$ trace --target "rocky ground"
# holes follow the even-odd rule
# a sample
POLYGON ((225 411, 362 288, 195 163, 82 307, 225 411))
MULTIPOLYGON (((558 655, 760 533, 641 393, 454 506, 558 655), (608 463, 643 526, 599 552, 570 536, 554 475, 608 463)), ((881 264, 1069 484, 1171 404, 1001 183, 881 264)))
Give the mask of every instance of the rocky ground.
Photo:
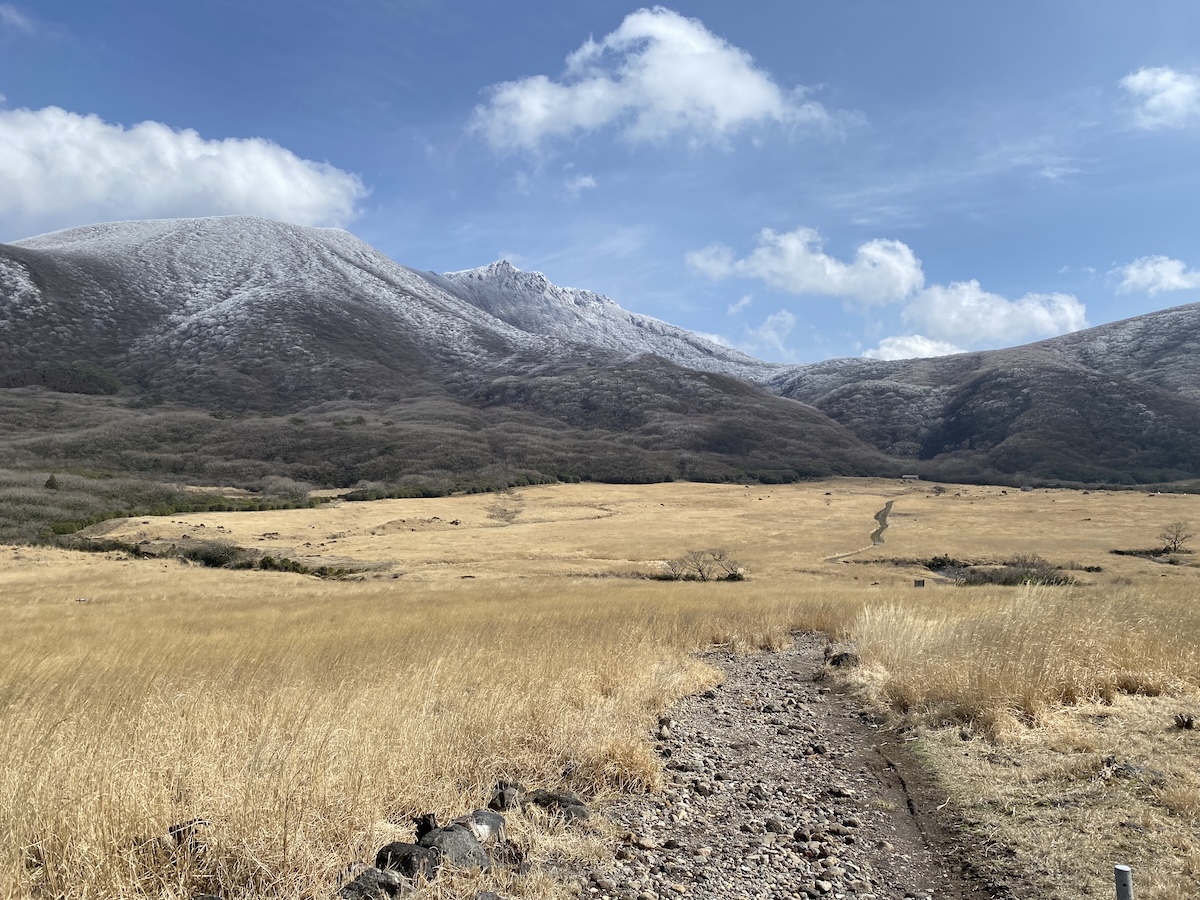
POLYGON ((719 651, 709 658, 727 674, 725 684, 682 703, 660 729, 659 744, 670 780, 663 797, 638 800, 606 811, 626 835, 611 867, 591 873, 587 890, 592 897, 649 900, 672 897, 739 898, 952 898, 958 900, 1009 897, 1005 891, 977 876, 938 818, 939 798, 927 777, 910 760, 899 735, 876 724, 827 677, 826 639, 804 634, 788 650, 745 657, 719 651))

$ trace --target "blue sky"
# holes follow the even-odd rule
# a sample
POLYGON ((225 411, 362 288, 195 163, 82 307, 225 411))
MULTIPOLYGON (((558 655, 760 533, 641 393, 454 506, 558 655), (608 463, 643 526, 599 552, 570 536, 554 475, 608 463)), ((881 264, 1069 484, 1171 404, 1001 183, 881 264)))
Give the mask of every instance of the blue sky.
POLYGON ((406 266, 441 271, 480 266, 502 256, 557 283, 604 292, 626 307, 718 338, 764 358, 799 362, 865 354, 892 357, 1006 346, 1200 299, 1200 5, 1190 0, 1016 0, 1002 4, 895 0, 688 2, 653 8, 613 2, 457 2, 453 0, 196 0, 187 4, 126 0, 0 0, 0 241, 112 219, 251 213, 305 224, 344 226, 406 266))

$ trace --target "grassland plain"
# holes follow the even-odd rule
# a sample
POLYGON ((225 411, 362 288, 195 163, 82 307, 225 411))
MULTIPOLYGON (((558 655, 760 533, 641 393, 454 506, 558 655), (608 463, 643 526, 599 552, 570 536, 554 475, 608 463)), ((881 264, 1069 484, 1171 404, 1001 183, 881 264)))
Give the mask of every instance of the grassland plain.
MULTIPOLYGON (((1115 860, 1137 867, 1140 898, 1171 898, 1200 894, 1200 737, 1172 725, 1174 713, 1199 706, 1200 567, 1111 554, 1112 549, 1150 548, 1168 521, 1200 521, 1200 497, 943 486, 874 480, 837 479, 783 487, 690 485, 537 487, 506 494, 337 504, 311 509, 144 518, 95 525, 93 533, 158 545, 217 539, 318 565, 356 564, 364 571, 352 581, 324 581, 292 574, 212 570, 166 561, 23 547, 0 549, 0 883, 5 897, 188 896, 211 889, 226 897, 327 897, 342 866, 405 834, 402 822, 429 809, 444 815, 479 805, 497 776, 576 789, 597 800, 660 787, 661 773, 647 736, 657 713, 719 677, 692 654, 714 643, 732 642, 748 651, 780 645, 794 629, 822 629, 858 640, 863 665, 855 677, 865 700, 892 718, 935 771, 981 851, 1026 871, 1045 897, 1103 896, 1115 860), (907 561, 936 555, 1001 560, 1015 553, 1039 553, 1054 564, 1101 567, 1070 588, 957 588, 907 561), (662 560, 711 546, 729 548, 753 573, 742 583, 665 583, 617 576, 660 572, 662 560), (208 859, 166 867, 139 851, 141 838, 196 815, 212 820, 208 859), (894 500, 883 545, 870 544, 874 514, 894 500)), ((514 826, 541 862, 599 860, 612 842, 602 825, 572 830, 518 816, 514 826)), ((466 894, 484 885, 522 898, 564 895, 551 867, 525 879, 494 875, 438 889, 466 894)))

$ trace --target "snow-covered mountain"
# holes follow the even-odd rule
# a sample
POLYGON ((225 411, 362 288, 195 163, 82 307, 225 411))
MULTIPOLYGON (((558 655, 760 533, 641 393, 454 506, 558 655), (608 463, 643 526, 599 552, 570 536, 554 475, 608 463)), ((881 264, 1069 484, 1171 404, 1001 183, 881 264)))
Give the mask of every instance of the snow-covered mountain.
MULTIPOLYGON (((495 290, 467 290, 461 277, 421 273, 394 262, 344 231, 298 227, 253 217, 111 223, 44 235, 0 248, 0 387, 75 385, 91 376, 78 363, 102 367, 148 400, 227 414, 293 415, 298 412, 357 409, 358 414, 333 421, 389 422, 338 453, 358 460, 351 471, 378 477, 444 468, 455 473, 495 465, 618 480, 656 480, 673 477, 729 478, 760 471, 785 480, 813 473, 884 471, 887 460, 818 411, 722 373, 756 363, 666 324, 628 314, 610 300, 556 288, 540 276, 507 273, 527 287, 505 306, 495 290), (693 358, 711 363, 704 372, 675 362, 693 358), (554 310, 556 304, 582 310, 574 319, 554 310), (481 303, 486 294, 511 323, 481 303)), ((237 454, 269 453, 284 460, 314 438, 282 429, 238 446, 237 454)), ((78 446, 118 446, 152 457, 146 430, 78 446)), ((177 442, 179 429, 164 429, 165 439, 177 442)), ((215 453, 210 443, 192 456, 215 453)))
POLYGON ((241 348, 251 353, 281 355, 296 365, 320 368, 335 363, 321 346, 334 332, 370 323, 383 328, 392 342, 389 355, 431 357, 465 369, 513 354, 545 352, 545 341, 490 318, 484 322, 476 309, 342 230, 301 227, 252 217, 211 218, 122 222, 72 229, 17 242, 6 250, 6 269, 24 289, 20 306, 0 306, 0 328, 14 315, 26 315, 25 326, 63 352, 88 349, 126 354, 134 364, 161 355, 201 363, 206 352, 241 348), (40 300, 29 291, 30 270, 41 275, 40 300), (20 311, 37 304, 37 322, 20 311), (314 331, 315 313, 326 317, 314 331))
MULTIPOLYGON (((401 266, 345 231, 301 227, 250 217, 118 222, 73 229, 0 246, 0 387, 55 385, 93 376, 71 365, 101 366, 137 392, 197 409, 282 413, 348 403, 390 404, 387 422, 420 406, 423 435, 445 430, 447 422, 482 441, 470 454, 437 450, 461 470, 501 459, 545 472, 577 471, 581 460, 608 459, 592 476, 631 480, 664 477, 792 477, 829 471, 882 472, 903 468, 973 477, 1165 480, 1200 476, 1200 303, 1015 348, 909 361, 836 360, 795 367, 765 363, 667 323, 634 313, 591 291, 556 286, 539 273, 523 272, 504 262, 442 276, 401 266)), ((416 457, 402 442, 379 436, 399 473, 416 457)), ((369 441, 355 450, 376 453, 369 441)))
POLYGON ((503 259, 483 267, 429 277, 432 282, 503 321, 530 334, 547 336, 571 343, 608 350, 625 355, 653 354, 685 367, 763 382, 783 366, 763 362, 689 331, 654 318, 625 310, 611 299, 592 291, 556 286, 541 273, 521 271, 503 259))

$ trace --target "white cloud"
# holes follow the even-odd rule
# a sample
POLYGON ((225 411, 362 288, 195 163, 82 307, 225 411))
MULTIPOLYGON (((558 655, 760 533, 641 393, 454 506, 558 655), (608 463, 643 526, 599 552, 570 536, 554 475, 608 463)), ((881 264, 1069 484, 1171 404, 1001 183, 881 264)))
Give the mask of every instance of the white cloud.
POLYGON ((936 339, 967 344, 1012 344, 1024 340, 1054 336, 1087 327, 1085 306, 1074 296, 1060 293, 1048 294, 1030 293, 1015 301, 983 290, 977 280, 949 284, 948 286, 934 285, 920 292, 903 312, 905 320, 915 323, 936 339))
POLYGON ((585 189, 593 189, 597 187, 597 183, 595 179, 591 174, 577 176, 566 181, 566 188, 569 194, 573 196, 579 196, 585 189))
POLYGON ((962 348, 948 342, 936 340, 917 334, 883 338, 877 348, 865 351, 862 357, 879 360, 897 360, 943 356, 965 352, 962 348))
POLYGON ((786 310, 781 310, 770 315, 756 328, 746 328, 746 339, 741 347, 750 354, 763 358, 788 359, 791 355, 784 343, 795 327, 796 319, 792 313, 786 310))
POLYGON ((1200 77, 1175 70, 1169 67, 1141 68, 1124 77, 1119 84, 1137 99, 1138 105, 1134 112, 1136 126, 1145 129, 1181 128, 1200 120, 1200 77))
POLYGON ((491 86, 487 103, 475 107, 471 127, 498 151, 535 150, 543 141, 615 126, 631 141, 659 141, 680 132, 699 142, 718 140, 745 126, 764 123, 834 125, 835 119, 821 104, 804 99, 804 90, 784 90, 756 65, 749 54, 708 31, 703 23, 660 6, 630 13, 616 30, 597 41, 590 38, 567 58, 566 72, 560 81, 540 74, 491 86))
POLYGON ((731 316, 737 315, 744 311, 752 302, 752 295, 747 294, 742 297, 736 302, 727 306, 727 314, 731 316))
POLYGON ((207 140, 191 130, 178 131, 152 120, 129 128, 105 122, 95 115, 83 116, 54 107, 37 110, 0 110, 0 227, 46 230, 120 218, 164 217, 227 214, 256 214, 304 225, 344 225, 356 216, 356 204, 367 193, 359 177, 328 164, 302 159, 281 146, 260 138, 207 140))
POLYGON ((715 280, 727 277, 735 272, 735 255, 733 249, 720 244, 712 244, 700 250, 685 253, 685 261, 688 267, 700 274, 715 280))
MULTIPOLYGON (((925 333, 889 337, 863 355, 883 360, 964 352, 960 348, 1008 344, 1065 333, 1087 327, 1085 306, 1073 295, 1030 293, 1015 301, 983 290, 977 280, 926 286, 922 264, 910 247, 898 240, 876 239, 860 244, 852 261, 842 261, 824 252, 820 233, 807 227, 784 233, 763 229, 756 249, 740 260, 731 248, 717 243, 685 255, 687 265, 695 272, 713 279, 737 276, 758 278, 773 288, 796 294, 844 297, 866 306, 907 301, 902 317, 925 333)), ((770 338, 779 328, 769 328, 762 336, 748 329, 749 343, 782 351, 782 344, 770 338)), ((740 303, 727 308, 731 315, 743 308, 740 303)))
POLYGON ((0 27, 5 27, 31 34, 36 30, 33 20, 12 4, 4 3, 0 5, 0 27))
POLYGON ((891 302, 909 296, 924 285, 924 276, 920 261, 906 244, 896 240, 875 239, 860 245, 852 262, 844 262, 823 252, 821 235, 814 229, 799 228, 786 234, 764 229, 759 236, 759 246, 747 257, 738 261, 732 249, 717 243, 686 255, 687 264, 700 274, 716 279, 735 274, 759 278, 772 287, 797 294, 817 294, 850 298, 867 304, 891 302))
POLYGON ((1142 291, 1152 296, 1162 291, 1170 291, 1200 288, 1200 270, 1188 270, 1184 262, 1161 255, 1141 257, 1123 267, 1113 271, 1123 278, 1118 290, 1122 292, 1142 291))
POLYGON ((698 336, 714 343, 720 346, 735 350, 734 344, 729 340, 723 336, 718 334, 705 332, 693 332, 698 336))

